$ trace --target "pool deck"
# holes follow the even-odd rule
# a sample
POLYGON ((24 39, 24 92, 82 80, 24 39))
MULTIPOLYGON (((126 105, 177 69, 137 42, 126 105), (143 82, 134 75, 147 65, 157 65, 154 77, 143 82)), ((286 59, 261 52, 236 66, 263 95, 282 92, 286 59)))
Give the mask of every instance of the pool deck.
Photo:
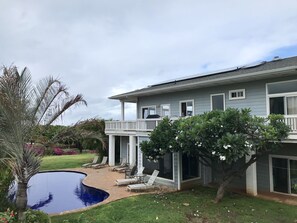
MULTIPOLYGON (((98 169, 88 168, 77 168, 69 169, 69 171, 76 171, 81 172, 87 174, 86 178, 82 181, 85 185, 103 190, 109 193, 109 197, 105 200, 97 204, 87 207, 59 213, 51 214, 52 215, 59 215, 69 213, 79 212, 85 210, 104 204, 109 203, 113 201, 128 197, 133 196, 140 194, 140 193, 134 192, 130 192, 126 190, 127 186, 116 186, 115 184, 115 180, 117 179, 121 179, 125 178, 125 174, 112 171, 110 171, 110 167, 106 167, 98 169)), ((143 191, 141 194, 144 194, 143 191)))

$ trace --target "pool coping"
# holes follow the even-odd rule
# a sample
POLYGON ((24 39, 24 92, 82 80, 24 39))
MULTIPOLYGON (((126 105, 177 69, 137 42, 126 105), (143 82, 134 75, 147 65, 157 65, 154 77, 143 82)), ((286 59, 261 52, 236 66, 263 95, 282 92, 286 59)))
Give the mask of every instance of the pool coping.
POLYGON ((40 171, 43 172, 62 172, 60 171, 69 172, 74 172, 81 173, 86 175, 82 182, 85 186, 90 187, 97 189, 103 190, 109 194, 108 198, 107 198, 101 202, 85 207, 77 209, 55 213, 47 214, 50 216, 56 216, 80 212, 94 208, 99 206, 105 204, 125 198, 133 196, 136 196, 140 194, 144 194, 147 192, 140 192, 142 193, 134 192, 130 192, 126 190, 126 186, 116 186, 115 181, 117 179, 123 179, 125 174, 112 171, 109 170, 109 167, 105 167, 100 169, 84 168, 61 169, 50 171, 40 171))

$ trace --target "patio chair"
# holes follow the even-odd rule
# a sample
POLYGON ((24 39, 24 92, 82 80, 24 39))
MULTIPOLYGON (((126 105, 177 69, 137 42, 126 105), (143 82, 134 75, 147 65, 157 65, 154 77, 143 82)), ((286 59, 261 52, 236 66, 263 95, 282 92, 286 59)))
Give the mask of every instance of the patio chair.
POLYGON ((122 168, 126 169, 127 167, 127 162, 126 158, 123 158, 121 164, 117 166, 115 166, 109 169, 112 171, 116 171, 124 169, 122 168))
POLYGON ((135 160, 131 165, 126 164, 125 166, 121 167, 120 167, 115 168, 114 172, 115 171, 122 173, 125 173, 127 171, 131 171, 134 166, 136 166, 135 160))
POLYGON ((116 185, 119 186, 127 185, 132 184, 139 183, 139 182, 144 175, 143 174, 144 167, 141 167, 136 174, 131 177, 133 178, 123 179, 117 179, 116 181, 116 185))
POLYGON ((92 168, 97 169, 104 167, 104 166, 108 164, 107 163, 108 157, 107 156, 104 156, 101 162, 102 163, 91 165, 92 168))
POLYGON ((99 156, 95 156, 92 162, 90 163, 86 163, 81 166, 83 167, 90 167, 92 165, 96 164, 98 161, 99 156))
POLYGON ((159 171, 158 170, 154 170, 154 171, 150 177, 147 183, 134 184, 130 185, 127 186, 127 190, 130 191, 144 191, 152 189, 156 188, 155 187, 154 183, 156 179, 158 174, 159 174, 159 171))

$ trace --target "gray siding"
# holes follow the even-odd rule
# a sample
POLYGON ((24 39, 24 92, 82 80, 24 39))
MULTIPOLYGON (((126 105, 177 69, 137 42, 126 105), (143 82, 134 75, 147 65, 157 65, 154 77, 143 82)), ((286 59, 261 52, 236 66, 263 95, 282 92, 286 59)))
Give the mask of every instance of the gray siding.
POLYGON ((289 80, 288 78, 277 79, 263 80, 223 86, 205 88, 194 90, 184 91, 150 96, 148 97, 139 97, 138 100, 137 107, 138 111, 137 118, 141 118, 141 107, 155 105, 157 110, 157 114, 160 114, 160 105, 165 104, 170 104, 171 114, 172 117, 176 117, 180 116, 180 101, 190 100, 194 100, 194 114, 200 114, 211 110, 211 106, 210 95, 212 94, 225 93, 225 104, 226 108, 230 107, 239 108, 249 108, 252 110, 252 114, 255 115, 263 116, 267 115, 266 100, 266 83, 289 80), (246 95, 245 99, 237 100, 229 100, 229 91, 237 89, 245 89, 245 93, 246 95))

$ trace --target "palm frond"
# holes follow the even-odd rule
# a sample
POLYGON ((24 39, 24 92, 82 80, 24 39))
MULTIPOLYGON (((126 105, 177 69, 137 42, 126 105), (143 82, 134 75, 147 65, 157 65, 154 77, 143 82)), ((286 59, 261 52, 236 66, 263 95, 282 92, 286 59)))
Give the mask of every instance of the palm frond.
POLYGON ((47 120, 46 124, 49 125, 55 121, 58 118, 66 111, 70 108, 74 106, 80 105, 84 105, 87 106, 87 102, 86 102, 81 94, 78 94, 78 95, 71 97, 69 97, 61 101, 59 101, 52 106, 52 113, 51 117, 47 120))

